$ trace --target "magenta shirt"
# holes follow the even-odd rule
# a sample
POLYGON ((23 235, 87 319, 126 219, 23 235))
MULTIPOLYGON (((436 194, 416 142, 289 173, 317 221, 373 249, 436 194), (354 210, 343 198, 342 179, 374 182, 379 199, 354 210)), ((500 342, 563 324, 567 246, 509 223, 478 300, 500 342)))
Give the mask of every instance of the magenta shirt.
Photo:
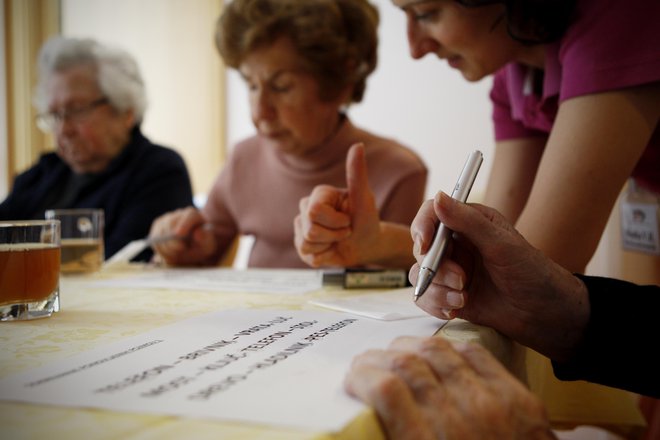
MULTIPOLYGON (((533 94, 527 80, 528 67, 515 63, 509 64, 496 73, 490 96, 493 104, 493 117, 496 141, 533 136, 547 136, 552 128, 560 102, 578 96, 652 83, 660 81, 660 0, 578 0, 575 20, 560 41, 550 46, 546 54, 542 96, 533 94)), ((640 184, 660 193, 660 127, 656 127, 649 143, 632 174, 640 184)))

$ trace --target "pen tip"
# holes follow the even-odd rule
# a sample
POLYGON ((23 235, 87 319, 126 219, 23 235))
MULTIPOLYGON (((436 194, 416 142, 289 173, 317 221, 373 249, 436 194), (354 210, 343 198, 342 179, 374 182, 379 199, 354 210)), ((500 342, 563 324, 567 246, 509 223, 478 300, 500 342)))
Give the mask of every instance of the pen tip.
POLYGON ((428 287, 431 282, 435 273, 427 268, 422 268, 419 273, 417 283, 415 287, 414 294, 414 301, 416 302, 424 293, 428 287))

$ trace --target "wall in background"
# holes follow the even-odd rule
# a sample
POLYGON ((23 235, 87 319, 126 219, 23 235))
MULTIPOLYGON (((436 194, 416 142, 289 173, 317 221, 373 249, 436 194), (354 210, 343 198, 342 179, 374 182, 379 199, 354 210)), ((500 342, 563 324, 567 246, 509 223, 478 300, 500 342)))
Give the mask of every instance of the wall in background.
POLYGON ((0 0, 0 158, 3 158, 0 162, 0 200, 4 199, 8 193, 9 188, 8 161, 5 159, 8 157, 7 144, 7 112, 6 77, 7 67, 5 64, 5 26, 4 28, 5 18, 4 13, 5 9, 4 0, 0 0))
POLYGON ((35 59, 39 48, 47 38, 59 32, 59 14, 60 4, 59 0, 3 0, 2 5, 3 59, 4 67, 2 75, 4 86, 2 104, 4 109, 3 132, 5 147, 2 163, 4 167, 5 181, 10 183, 15 175, 30 167, 49 147, 52 143, 47 135, 38 129, 34 120, 36 113, 32 103, 34 83, 37 76, 36 72, 35 59))

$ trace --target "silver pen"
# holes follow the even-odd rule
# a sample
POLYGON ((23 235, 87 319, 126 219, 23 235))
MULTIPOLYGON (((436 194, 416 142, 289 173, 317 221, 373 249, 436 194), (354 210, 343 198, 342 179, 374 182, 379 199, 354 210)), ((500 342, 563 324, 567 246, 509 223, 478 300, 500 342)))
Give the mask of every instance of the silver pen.
MULTIPOLYGON (((452 231, 442 223, 440 223, 433 241, 421 264, 417 282, 414 293, 414 301, 416 301, 424 294, 434 277, 452 234, 452 231)), ((483 160, 483 156, 480 150, 476 150, 469 155, 456 184, 452 192, 451 197, 464 203, 467 199, 483 160)))
POLYGON ((150 246, 162 243, 173 240, 178 240, 185 241, 189 240, 189 237, 182 236, 171 234, 167 235, 163 235, 159 236, 148 237, 144 240, 146 245, 150 246))

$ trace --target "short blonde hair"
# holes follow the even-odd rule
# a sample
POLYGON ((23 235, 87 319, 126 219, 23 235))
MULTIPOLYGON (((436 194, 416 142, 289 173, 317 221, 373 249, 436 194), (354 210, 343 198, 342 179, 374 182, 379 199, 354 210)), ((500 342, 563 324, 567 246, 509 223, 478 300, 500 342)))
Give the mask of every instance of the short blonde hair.
POLYGON ((216 25, 215 41, 220 54, 227 65, 237 69, 248 54, 258 48, 267 46, 283 35, 290 38, 304 64, 304 68, 318 80, 321 92, 321 99, 333 100, 348 86, 353 86, 350 102, 361 102, 366 88, 366 78, 376 69, 378 40, 377 31, 379 20, 378 10, 366 0, 233 0, 227 4, 216 25))

